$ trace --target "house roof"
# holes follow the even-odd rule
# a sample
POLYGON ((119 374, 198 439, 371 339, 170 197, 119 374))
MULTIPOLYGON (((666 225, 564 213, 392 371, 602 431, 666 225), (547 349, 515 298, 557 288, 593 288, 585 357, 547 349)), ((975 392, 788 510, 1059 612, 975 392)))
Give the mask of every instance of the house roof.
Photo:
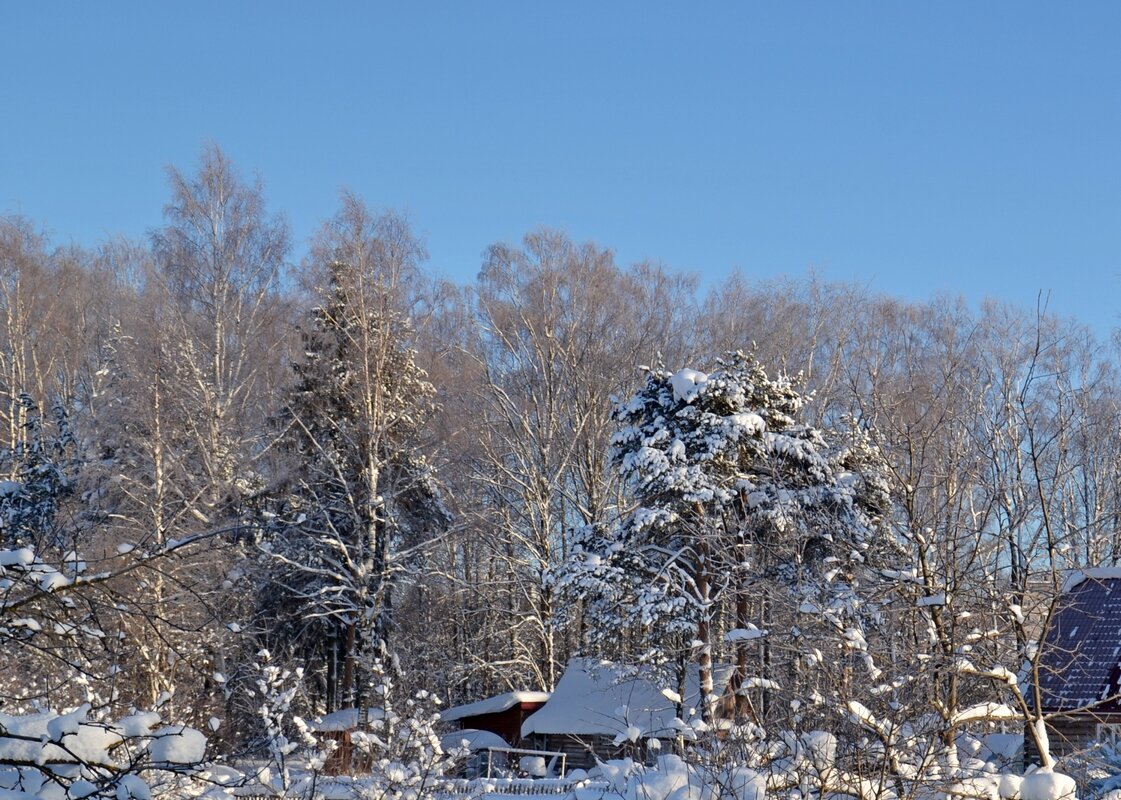
MULTIPOLYGON (((675 735, 678 729, 676 704, 665 695, 673 682, 667 678, 661 679, 648 667, 637 671, 592 659, 572 658, 549 701, 522 724, 522 737, 535 734, 627 736, 637 728, 636 735, 644 737, 675 735)), ((684 701, 686 722, 699 717, 700 696, 697 666, 688 669, 684 701)), ((713 682, 718 692, 727 685, 734 671, 733 666, 716 666, 713 671, 713 682)))
POLYGON ((448 722, 486 714, 500 713, 522 703, 542 704, 549 700, 551 695, 547 692, 531 691, 517 691, 506 693, 475 702, 450 708, 440 714, 441 720, 448 722))
MULTIPOLYGON (((308 726, 310 730, 321 733, 340 732, 357 729, 360 721, 360 709, 351 707, 338 710, 329 714, 324 715, 308 722, 308 726)), ((379 708, 368 708, 368 720, 379 720, 383 718, 384 714, 383 710, 379 708)))
POLYGON ((1044 640, 1040 660, 1039 684, 1043 701, 1043 710, 1047 712, 1070 711, 1094 706, 1096 711, 1121 711, 1118 694, 1121 689, 1121 594, 1121 569, 1082 569, 1069 576, 1044 640))
POLYGON ((440 740, 442 749, 446 752, 465 746, 471 752, 490 748, 505 749, 510 747, 509 743, 497 734, 490 731, 470 729, 465 729, 442 736, 440 740))

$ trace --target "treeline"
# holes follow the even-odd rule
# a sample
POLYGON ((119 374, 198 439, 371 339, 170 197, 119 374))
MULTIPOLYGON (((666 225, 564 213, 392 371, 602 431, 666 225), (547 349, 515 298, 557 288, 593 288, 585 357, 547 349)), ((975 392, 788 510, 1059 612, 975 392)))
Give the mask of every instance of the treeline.
MULTIPOLYGON (((112 241, 96 248, 54 247, 27 219, 0 219, 0 551, 6 552, 0 642, 8 667, 0 677, 0 701, 6 712, 87 702, 117 716, 131 708, 159 708, 238 747, 254 736, 258 652, 268 649, 272 663, 302 669, 300 707, 309 714, 378 702, 367 695, 373 661, 397 663, 413 682, 456 702, 510 689, 553 688, 569 656, 579 653, 671 665, 704 660, 740 664, 746 712, 761 726, 851 723, 888 749, 896 741, 875 722, 897 713, 926 718, 934 738, 950 743, 968 703, 991 696, 1004 664, 1017 669, 1065 567, 1114 564, 1121 556, 1121 393, 1116 350, 1077 322, 990 302, 976 309, 953 297, 912 304, 809 278, 757 283, 739 274, 702 294, 695 278, 652 263, 617 265, 611 251, 546 229, 486 250, 475 282, 457 286, 425 273, 425 249, 404 218, 345 195, 301 259, 263 193, 212 146, 190 175, 172 168, 164 225, 143 241, 112 241), (692 532, 642 539, 646 553, 674 545, 683 587, 677 595, 653 561, 644 580, 686 621, 675 629, 624 592, 608 614, 589 593, 591 541, 634 525, 636 507, 666 509, 666 495, 636 490, 643 477, 620 465, 620 404, 642 391, 680 411, 667 380, 683 365, 721 375, 717 360, 737 351, 783 386, 791 442, 811 442, 825 465, 813 475, 752 467, 796 487, 843 486, 853 473, 882 495, 858 521, 881 544, 853 558, 854 538, 793 549, 782 525, 749 539, 696 590, 697 568, 732 528, 698 539, 703 509, 690 494, 680 515, 692 532), (722 595, 712 587, 736 573, 739 583, 722 595)), ((720 511, 744 522, 751 514, 730 500, 720 511)), ((745 365, 745 386, 764 386, 745 365)))

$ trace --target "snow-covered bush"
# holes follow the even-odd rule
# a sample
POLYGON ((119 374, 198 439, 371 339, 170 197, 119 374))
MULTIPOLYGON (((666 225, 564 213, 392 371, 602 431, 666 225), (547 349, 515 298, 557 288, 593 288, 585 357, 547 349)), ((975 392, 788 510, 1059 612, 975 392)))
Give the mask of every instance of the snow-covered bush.
POLYGON ((12 716, 0 714, 0 795, 10 800, 35 797, 62 800, 74 798, 109 798, 146 800, 153 797, 189 792, 192 797, 206 792, 208 784, 219 783, 202 769, 206 762, 206 737, 199 731, 183 726, 156 727, 160 721, 158 713, 136 713, 116 721, 98 721, 87 704, 67 712, 48 711, 27 715, 12 716))
POLYGON ((1019 788, 1020 800, 1077 800, 1077 787, 1075 782, 1070 776, 1056 772, 1050 767, 1042 767, 1024 777, 1019 788))
POLYGON ((324 758, 334 743, 321 750, 320 743, 302 719, 291 715, 291 707, 301 688, 303 669, 288 670, 272 664, 270 651, 263 649, 257 653, 256 670, 256 695, 259 699, 258 713, 264 728, 265 745, 269 758, 269 766, 259 771, 257 777, 262 783, 284 793, 293 785, 289 757, 301 746, 310 750, 305 764, 313 774, 323 767, 324 758), (289 739, 288 732, 296 732, 297 740, 289 739))
POLYGON ((444 751, 435 728, 440 716, 436 710, 441 701, 423 689, 399 703, 392 669, 378 659, 370 667, 372 698, 383 710, 378 718, 369 720, 369 731, 357 731, 352 735, 355 746, 369 759, 370 777, 364 796, 378 800, 416 800, 431 793, 440 779, 451 770, 455 762, 466 755, 466 750, 444 751))

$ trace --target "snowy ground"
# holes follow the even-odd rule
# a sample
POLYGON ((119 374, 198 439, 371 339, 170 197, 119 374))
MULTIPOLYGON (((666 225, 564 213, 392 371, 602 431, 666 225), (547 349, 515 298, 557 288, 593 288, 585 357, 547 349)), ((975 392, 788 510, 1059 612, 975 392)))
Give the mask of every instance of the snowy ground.
POLYGON ((995 760, 975 757, 1017 740, 1008 734, 977 741, 951 771, 930 770, 905 786, 882 775, 848 773, 836 757, 837 738, 824 731, 805 732, 794 741, 785 755, 768 759, 760 770, 725 761, 722 766, 688 763, 676 754, 663 754, 650 767, 627 759, 601 762, 590 773, 574 769, 561 778, 488 778, 469 781, 438 777, 452 762, 415 762, 411 756, 377 762, 376 774, 357 777, 329 777, 310 770, 325 763, 293 758, 295 747, 278 750, 276 760, 239 763, 236 769, 207 762, 205 734, 188 727, 161 725, 157 714, 135 714, 110 724, 89 719, 90 707, 85 705, 71 711, 15 716, 0 714, 0 800, 73 800, 98 797, 120 800, 149 800, 156 797, 225 799, 261 797, 396 800, 477 800, 481 798, 547 796, 586 800, 794 800, 823 797, 896 800, 896 785, 918 800, 1074 800, 1077 788, 1074 780, 1045 766, 1024 777, 1002 771, 995 760))
MULTIPOLYGON (((765 774, 741 766, 715 774, 695 769, 677 756, 662 756, 655 767, 647 767, 627 761, 614 761, 601 765, 595 776, 572 779, 504 779, 446 780, 420 793, 387 791, 369 777, 319 778, 314 787, 315 797, 331 800, 374 798, 381 800, 412 800, 426 796, 435 800, 500 800, 538 796, 570 800, 780 800, 827 797, 889 800, 895 796, 890 790, 868 784, 853 786, 850 792, 836 790, 821 792, 818 774, 783 775, 765 774)), ((1009 774, 986 773, 943 785, 934 785, 915 796, 937 800, 1077 800, 1077 792, 1073 779, 1043 768, 1024 778, 1009 774)), ((281 796, 260 787, 245 786, 231 792, 234 797, 249 798, 281 796)), ((286 797, 309 797, 309 784, 294 785, 286 797)))

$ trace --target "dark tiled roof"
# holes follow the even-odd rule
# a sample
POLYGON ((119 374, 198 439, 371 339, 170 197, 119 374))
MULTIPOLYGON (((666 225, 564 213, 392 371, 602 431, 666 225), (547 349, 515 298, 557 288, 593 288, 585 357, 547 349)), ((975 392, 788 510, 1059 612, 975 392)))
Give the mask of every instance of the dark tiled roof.
POLYGON ((1065 592, 1045 638, 1040 663, 1040 685, 1045 712, 1066 711, 1083 708, 1099 703, 1095 711, 1121 711, 1118 699, 1121 657, 1121 577, 1091 577, 1094 571, 1087 571, 1087 576, 1076 582, 1065 592))

